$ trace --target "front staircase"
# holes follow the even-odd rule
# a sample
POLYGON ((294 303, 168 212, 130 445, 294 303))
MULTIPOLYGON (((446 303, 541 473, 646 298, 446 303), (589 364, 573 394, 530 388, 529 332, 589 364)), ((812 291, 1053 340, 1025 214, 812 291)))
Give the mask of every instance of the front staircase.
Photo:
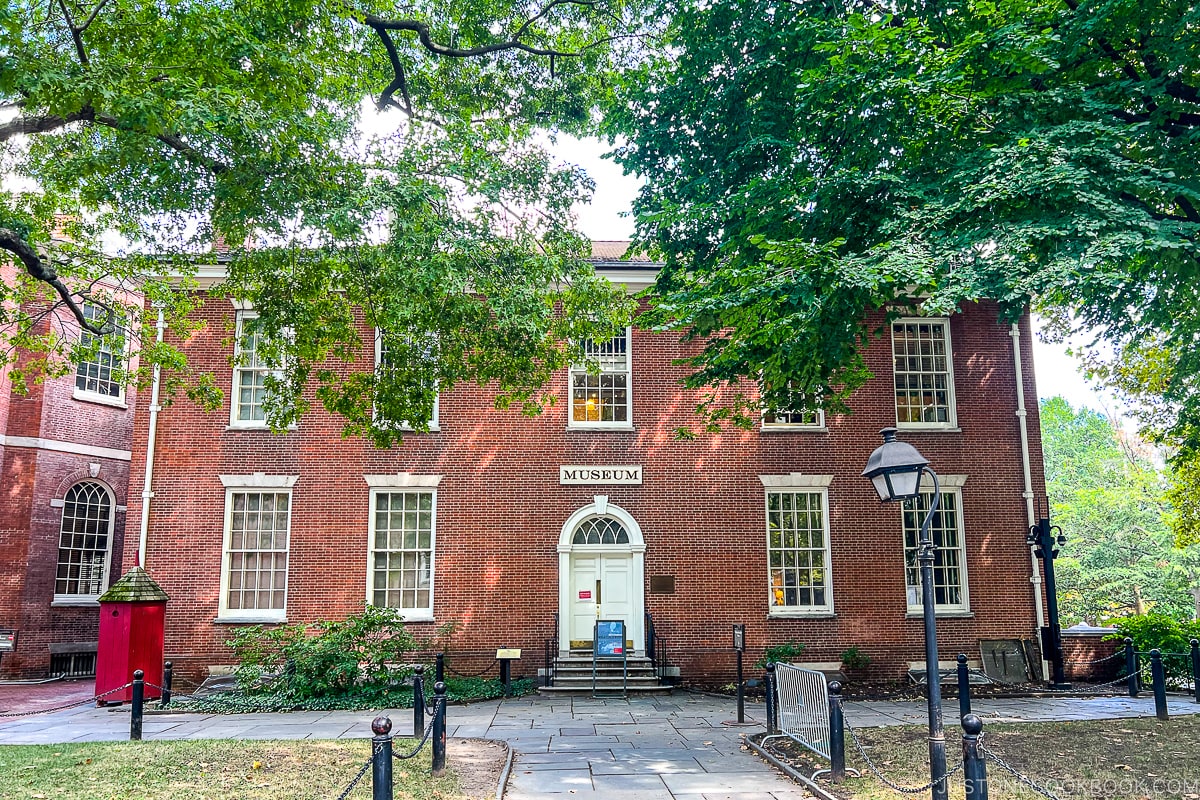
MULTIPOLYGON (((539 687, 539 693, 558 694, 591 695, 593 691, 593 663, 591 650, 572 650, 565 654, 561 653, 554 659, 552 685, 539 687)), ((660 681, 650 658, 644 656, 630 655, 627 662, 628 672, 624 688, 630 695, 665 694, 671 692, 671 686, 660 681)), ((603 695, 620 695, 623 689, 622 673, 623 669, 622 660, 607 658, 596 662, 595 693, 603 695)))

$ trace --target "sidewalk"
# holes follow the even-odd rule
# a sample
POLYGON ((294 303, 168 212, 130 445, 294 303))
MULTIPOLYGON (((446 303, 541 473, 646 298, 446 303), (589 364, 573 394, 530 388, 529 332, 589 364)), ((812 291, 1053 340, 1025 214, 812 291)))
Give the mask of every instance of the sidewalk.
MULTIPOLYGON (((791 800, 809 796, 803 790, 741 747, 741 737, 762 731, 763 704, 747 705, 747 717, 758 724, 747 727, 724 725, 736 715, 734 699, 676 691, 675 695, 625 700, 537 696, 448 708, 448 736, 505 740, 517 751, 506 797, 512 800, 561 797, 624 800, 791 800)), ((370 738, 371 710, 237 715, 147 714, 144 724, 144 739, 297 739, 370 738)), ((31 717, 0 718, 0 744, 39 744, 78 741, 112 741, 128 739, 129 708, 103 709, 85 706, 31 717)), ((1133 698, 1033 698, 977 700, 972 709, 987 722, 1080 720, 1154 716, 1152 697, 1133 698)), ((879 701, 846 703, 847 721, 856 728, 926 723, 924 702, 879 701)), ((1200 706, 1187 697, 1172 697, 1168 702, 1171 715, 1200 713, 1200 706)), ((411 732, 411 709, 389 711, 397 734, 411 732)), ((952 700, 945 705, 948 723, 957 715, 957 704, 952 700)), ((0 712, 10 711, 4 692, 0 694, 0 712)))

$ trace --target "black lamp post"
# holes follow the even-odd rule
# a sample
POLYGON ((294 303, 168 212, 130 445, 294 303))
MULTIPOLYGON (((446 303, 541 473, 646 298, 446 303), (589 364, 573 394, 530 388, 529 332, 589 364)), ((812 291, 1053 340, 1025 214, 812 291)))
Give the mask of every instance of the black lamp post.
POLYGON ((933 572, 935 549, 930 530, 933 515, 939 509, 941 494, 937 474, 928 467, 929 462, 912 445, 895 440, 897 428, 890 427, 880 430, 885 442, 870 455, 862 475, 871 480, 882 502, 902 501, 918 497, 922 473, 928 474, 933 482, 933 499, 920 529, 918 556, 921 578, 926 660, 930 771, 932 783, 931 792, 933 800, 946 800, 948 795, 946 750, 943 723, 936 629, 933 572))
POLYGON ((1071 689, 1070 684, 1065 681, 1064 662, 1057 596, 1057 592, 1054 562, 1059 553, 1057 547, 1067 543, 1060 526, 1051 525, 1048 515, 1039 519, 1038 523, 1030 528, 1027 537, 1027 543, 1035 549, 1035 554, 1042 562, 1045 583, 1048 617, 1048 625, 1041 630, 1043 656, 1052 666, 1051 685, 1053 689, 1071 689))

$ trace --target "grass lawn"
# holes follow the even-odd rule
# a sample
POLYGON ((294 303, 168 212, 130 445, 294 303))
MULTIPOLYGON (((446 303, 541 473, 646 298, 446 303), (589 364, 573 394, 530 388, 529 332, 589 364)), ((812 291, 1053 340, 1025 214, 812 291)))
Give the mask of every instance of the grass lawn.
MULTIPOLYGON (((210 741, 156 741, 25 746, 0 746, 0 797, 4 800, 120 800, 276 800, 283 798, 302 800, 335 800, 370 756, 370 740, 306 741, 210 741)), ((447 777, 431 779, 428 745, 414 760, 394 761, 395 799, 459 800, 464 797, 450 759, 447 777)), ((369 770, 350 797, 359 800, 371 798, 369 770)), ((396 739, 396 752, 407 752, 414 743, 396 739)))
MULTIPOLYGON (((1200 800, 1200 762, 1194 757, 1200 747, 1200 716, 1177 716, 1164 723, 1151 719, 1131 719, 1088 722, 989 724, 985 721, 984 746, 1063 800, 1081 798, 1115 800, 1200 800)), ((892 781, 903 786, 919 786, 929 781, 926 727, 903 727, 861 729, 856 733, 875 765, 892 781)), ((855 800, 896 800, 902 796, 871 775, 847 735, 847 766, 862 770, 864 778, 848 780, 836 788, 821 782, 836 795, 855 800)), ((991 800, 1030 800, 1043 796, 1024 786, 990 759, 986 769, 991 800)), ((947 718, 947 764, 952 768, 961 762, 961 729, 947 718)), ((773 751, 785 750, 802 771, 822 768, 804 759, 797 745, 774 746, 773 751)), ((950 798, 963 798, 962 771, 950 779, 950 798)))

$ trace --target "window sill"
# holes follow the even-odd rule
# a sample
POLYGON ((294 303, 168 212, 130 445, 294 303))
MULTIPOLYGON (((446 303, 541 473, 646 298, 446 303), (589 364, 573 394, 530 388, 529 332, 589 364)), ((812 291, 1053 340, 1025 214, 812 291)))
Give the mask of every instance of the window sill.
MULTIPOLYGON (((935 613, 935 618, 940 619, 951 618, 949 619, 958 618, 966 619, 975 617, 975 614, 969 610, 937 610, 935 613)), ((906 619, 922 619, 924 615, 921 609, 910 609, 906 613, 906 619)))
POLYGON ((622 431, 627 432, 635 430, 634 424, 603 424, 595 423, 591 424, 585 423, 572 424, 568 423, 567 431, 601 432, 602 431, 622 431))
POLYGON ((123 395, 116 397, 86 391, 75 388, 72 398, 78 401, 108 406, 120 409, 127 410, 128 406, 123 395))
POLYGON ((402 614, 403 621, 406 623, 432 623, 436 621, 432 614, 426 614, 414 615, 402 614))
POLYGON ((824 426, 788 425, 763 425, 759 427, 761 433, 824 433, 828 432, 828 428, 824 426))
POLYGON ((768 620, 779 619, 808 619, 829 620, 836 619, 837 616, 834 612, 825 610, 816 611, 788 610, 781 610, 779 611, 769 611, 767 616, 768 620))
POLYGON ((61 597, 56 597, 52 600, 51 607, 78 607, 97 608, 99 605, 98 596, 92 597, 63 596, 61 597))
POLYGON ((213 624, 286 624, 288 621, 286 617, 262 616, 219 616, 213 619, 213 624))
MULTIPOLYGON (((269 425, 256 423, 254 424, 230 424, 225 427, 225 431, 246 431, 273 432, 269 425)), ((298 428, 298 425, 293 425, 284 429, 280 432, 285 433, 295 432, 298 428)))
POLYGON ((956 425, 924 424, 919 423, 897 423, 897 429, 901 431, 943 433, 961 433, 962 429, 956 425))

